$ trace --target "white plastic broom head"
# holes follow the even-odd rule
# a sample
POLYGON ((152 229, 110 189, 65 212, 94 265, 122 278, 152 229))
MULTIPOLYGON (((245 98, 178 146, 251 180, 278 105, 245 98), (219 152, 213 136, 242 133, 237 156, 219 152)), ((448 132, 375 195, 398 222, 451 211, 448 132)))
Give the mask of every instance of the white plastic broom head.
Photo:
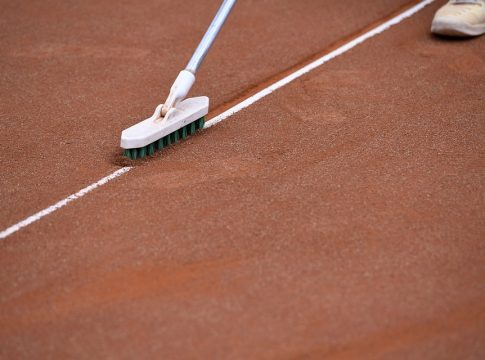
POLYGON ((177 107, 171 109, 169 113, 164 117, 160 116, 163 105, 158 105, 154 113, 151 117, 144 120, 124 130, 121 135, 121 147, 125 149, 134 149, 146 146, 178 130, 207 115, 209 107, 209 101, 208 97, 203 96, 199 97, 189 98, 178 103, 177 107))

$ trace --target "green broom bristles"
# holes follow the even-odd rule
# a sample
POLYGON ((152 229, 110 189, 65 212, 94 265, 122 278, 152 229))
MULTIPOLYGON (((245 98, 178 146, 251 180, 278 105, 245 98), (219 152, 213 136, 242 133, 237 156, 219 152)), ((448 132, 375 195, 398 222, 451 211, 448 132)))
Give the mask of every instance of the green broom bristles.
POLYGON ((153 155, 157 150, 161 150, 169 145, 177 143, 181 139, 186 139, 188 135, 193 135, 198 130, 203 129, 205 122, 205 116, 170 134, 146 146, 139 148, 130 149, 126 149, 123 151, 123 155, 133 160, 146 157, 148 155, 153 155))

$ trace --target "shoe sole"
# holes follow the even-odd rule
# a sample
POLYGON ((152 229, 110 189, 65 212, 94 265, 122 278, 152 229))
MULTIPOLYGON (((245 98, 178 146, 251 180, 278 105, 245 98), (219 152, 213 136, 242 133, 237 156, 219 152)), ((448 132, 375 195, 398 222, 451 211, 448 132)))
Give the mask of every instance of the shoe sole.
POLYGON ((485 24, 475 25, 470 25, 459 22, 455 22, 450 20, 436 20, 432 22, 431 32, 438 35, 455 36, 463 37, 472 36, 477 36, 481 35, 485 33, 485 24))

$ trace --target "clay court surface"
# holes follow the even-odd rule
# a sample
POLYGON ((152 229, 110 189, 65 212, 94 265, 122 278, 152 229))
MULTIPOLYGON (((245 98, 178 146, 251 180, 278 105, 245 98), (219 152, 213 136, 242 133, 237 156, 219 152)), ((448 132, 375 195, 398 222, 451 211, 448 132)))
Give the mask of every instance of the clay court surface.
MULTIPOLYGON (((6 359, 34 358, 293 359, 484 359, 485 349, 485 37, 462 41, 433 37, 429 32, 431 18, 443 1, 435 1, 424 9, 196 136, 143 161, 129 161, 120 156, 119 139, 121 130, 151 115, 190 56, 218 7, 219 1, 88 1, 76 2, 54 1, 0 1, 0 9, 1 231, 46 208, 125 166, 132 170, 54 212, 0 240, 0 357, 6 359)), ((203 66, 191 95, 207 95, 211 100, 210 119, 281 78, 419 3, 407 0, 341 1, 246 0, 238 3, 203 66)))

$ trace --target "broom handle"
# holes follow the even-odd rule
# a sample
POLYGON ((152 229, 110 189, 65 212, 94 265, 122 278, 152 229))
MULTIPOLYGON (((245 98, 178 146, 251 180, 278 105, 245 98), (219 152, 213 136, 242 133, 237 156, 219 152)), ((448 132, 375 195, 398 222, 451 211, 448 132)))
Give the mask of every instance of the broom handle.
POLYGON ((236 0, 224 0, 213 20, 198 46, 192 56, 185 69, 195 75, 207 54, 210 48, 217 36, 232 9, 236 2, 236 0))

